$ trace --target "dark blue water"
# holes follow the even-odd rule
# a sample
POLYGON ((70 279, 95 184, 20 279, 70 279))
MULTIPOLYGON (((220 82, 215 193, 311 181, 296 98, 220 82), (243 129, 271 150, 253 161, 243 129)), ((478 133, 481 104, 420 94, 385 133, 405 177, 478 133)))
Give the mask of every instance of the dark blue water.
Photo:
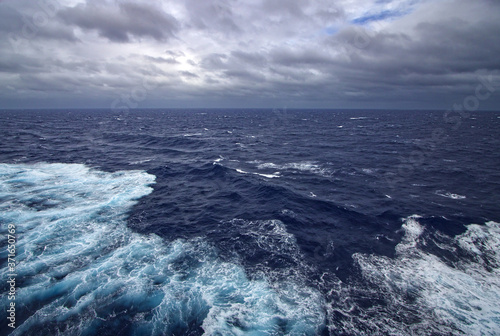
POLYGON ((500 112, 479 112, 446 121, 441 111, 205 110, 139 110, 121 114, 103 110, 60 110, 56 111, 0 111, 0 205, 2 277, 0 301, 4 315, 9 302, 7 225, 16 225, 16 329, 10 328, 3 317, 1 335, 442 335, 500 335, 500 168, 500 112))

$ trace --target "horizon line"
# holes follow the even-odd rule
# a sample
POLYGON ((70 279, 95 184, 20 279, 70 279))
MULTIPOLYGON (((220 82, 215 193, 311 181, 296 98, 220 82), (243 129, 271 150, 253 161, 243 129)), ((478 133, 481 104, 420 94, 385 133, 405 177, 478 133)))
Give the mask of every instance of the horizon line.
MULTIPOLYGON (((271 110, 269 111, 278 110, 310 110, 333 111, 413 111, 424 111, 445 112, 453 109, 431 108, 413 109, 381 108, 317 108, 313 107, 295 108, 281 107, 283 108, 269 107, 157 107, 135 108, 131 108, 126 111, 125 109, 116 111, 109 107, 95 107, 91 108, 81 107, 58 107, 50 108, 52 107, 44 108, 4 108, 0 107, 0 111, 28 111, 69 110, 108 110, 112 112, 117 112, 125 113, 134 111, 135 112, 145 110, 225 110, 271 110)), ((470 113, 477 112, 500 112, 500 109, 496 110, 488 109, 479 109, 475 111, 470 111, 470 113)))

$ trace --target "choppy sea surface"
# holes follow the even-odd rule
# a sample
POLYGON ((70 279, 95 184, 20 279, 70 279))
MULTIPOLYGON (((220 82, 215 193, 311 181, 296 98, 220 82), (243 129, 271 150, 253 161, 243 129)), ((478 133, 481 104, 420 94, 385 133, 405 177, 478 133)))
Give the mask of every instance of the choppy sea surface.
POLYGON ((0 305, 2 312, 0 335, 500 335, 500 112, 478 112, 451 117, 441 111, 212 110, 136 110, 116 114, 108 110, 0 111, 0 305), (7 326, 7 308, 9 304, 8 224, 15 225, 16 329, 7 326))

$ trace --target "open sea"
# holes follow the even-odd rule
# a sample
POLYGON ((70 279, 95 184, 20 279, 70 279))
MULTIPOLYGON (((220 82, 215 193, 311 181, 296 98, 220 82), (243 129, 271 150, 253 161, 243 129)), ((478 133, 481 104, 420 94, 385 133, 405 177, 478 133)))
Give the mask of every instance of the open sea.
POLYGON ((116 113, 109 110, 70 110, 0 111, 0 279, 1 335, 430 335, 500 335, 500 112, 448 113, 441 111, 300 110, 158 109, 116 113), (15 302, 15 329, 10 326, 8 307, 15 302))

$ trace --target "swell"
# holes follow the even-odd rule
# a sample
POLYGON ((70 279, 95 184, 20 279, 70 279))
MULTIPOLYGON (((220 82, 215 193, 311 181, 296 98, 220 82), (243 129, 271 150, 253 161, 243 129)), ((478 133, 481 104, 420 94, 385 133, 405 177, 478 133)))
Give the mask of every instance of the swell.
POLYGON ((387 256, 393 255, 395 246, 401 237, 401 233, 397 231, 399 227, 399 216, 388 212, 375 216, 369 216, 351 209, 338 205, 334 202, 311 197, 292 188, 274 179, 270 180, 261 176, 241 174, 234 169, 217 164, 208 163, 197 167, 166 167, 149 170, 157 177, 153 193, 144 197, 134 206, 128 224, 133 230, 144 234, 155 233, 170 241, 181 238, 207 237, 215 246, 225 246, 224 251, 228 251, 228 257, 236 250, 246 265, 254 266, 268 261, 279 266, 281 257, 264 251, 257 255, 242 247, 243 237, 229 225, 223 224, 236 220, 254 221, 267 220, 279 220, 295 238, 308 263, 317 265, 345 279, 352 274, 352 262, 351 255, 355 253, 375 253, 387 256))

